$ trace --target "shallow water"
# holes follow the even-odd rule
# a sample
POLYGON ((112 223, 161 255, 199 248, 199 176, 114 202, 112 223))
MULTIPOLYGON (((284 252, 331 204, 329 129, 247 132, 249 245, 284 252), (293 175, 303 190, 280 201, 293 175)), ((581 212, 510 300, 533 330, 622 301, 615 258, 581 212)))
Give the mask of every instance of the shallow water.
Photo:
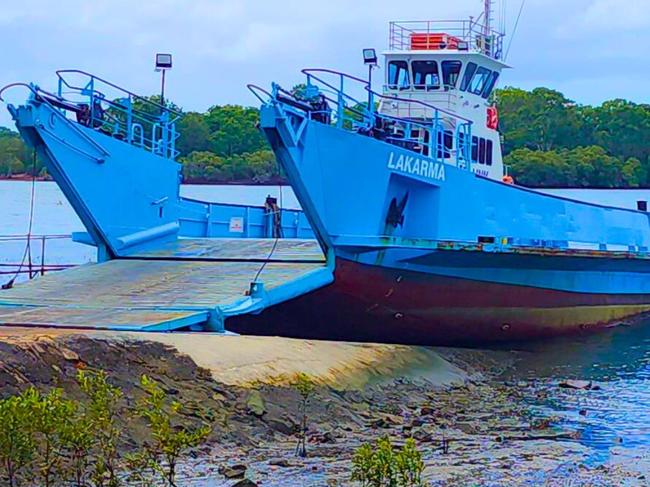
POLYGON ((558 423, 566 425, 581 432, 578 441, 593 450, 591 460, 594 464, 607 460, 613 448, 633 449, 650 445, 650 320, 630 326, 619 327, 589 335, 541 342, 526 346, 522 358, 510 378, 514 380, 528 382, 533 389, 547 391, 549 396, 532 402, 534 409, 541 414, 558 416, 558 423), (565 379, 577 379, 591 381, 597 387, 591 390, 575 390, 559 388, 559 383, 565 379))
MULTIPOLYGON (((544 390, 545 396, 541 397, 531 394, 531 406, 538 414, 558 416, 557 422, 579 430, 581 434, 577 441, 591 449, 591 461, 595 464, 609 460, 614 451, 622 448, 634 452, 650 448, 650 321, 630 327, 622 327, 583 337, 549 341, 521 347, 522 359, 506 379, 522 382, 521 387, 536 391, 544 390), (592 380, 601 389, 585 391, 568 390, 558 387, 559 381, 570 378, 592 380)), ((84 229, 55 183, 37 182, 35 188, 34 234, 66 234, 84 229)), ((31 183, 0 181, 0 235, 27 233, 31 183)), ((268 194, 279 196, 278 187, 247 186, 182 186, 182 195, 211 201, 261 205, 268 194)), ((68 240, 58 240, 47 243, 46 263, 78 264, 94 260, 94 249, 68 240)), ((635 208, 637 199, 650 200, 650 190, 601 192, 568 190, 565 195, 622 207, 635 208)), ((24 242, 0 242, 0 264, 19 262, 24 248, 24 242)), ((298 204, 290 188, 283 188, 282 195, 284 206, 295 208, 298 204)), ((40 262, 40 248, 34 251, 35 261, 40 262)), ((0 275, 0 283, 4 282, 6 276, 0 275)))

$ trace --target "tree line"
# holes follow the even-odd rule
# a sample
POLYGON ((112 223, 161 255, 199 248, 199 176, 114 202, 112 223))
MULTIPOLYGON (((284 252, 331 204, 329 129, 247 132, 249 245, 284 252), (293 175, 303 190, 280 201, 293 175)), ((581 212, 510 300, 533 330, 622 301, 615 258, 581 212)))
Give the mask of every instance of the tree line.
POLYGON ((572 187, 619 188, 650 187, 650 105, 635 103, 620 99, 608 101, 599 106, 579 105, 558 92, 547 88, 538 88, 530 91, 509 87, 497 92, 495 97, 499 110, 501 131, 503 138, 504 161, 518 184, 534 187, 572 187))
MULTIPOLYGON (((601 188, 650 187, 650 106, 619 99, 608 101, 599 106, 580 105, 565 97, 562 93, 546 88, 537 88, 531 91, 507 87, 495 92, 494 98, 499 110, 505 164, 518 184, 534 187, 596 187, 601 188)), ((268 182, 279 178, 278 166, 267 142, 258 128, 259 109, 236 105, 216 105, 203 112, 186 112, 177 125, 180 136, 177 145, 185 182, 268 182)), ((0 176, 10 176, 22 173, 44 175, 43 166, 24 145, 16 133, 0 126, 0 176)))

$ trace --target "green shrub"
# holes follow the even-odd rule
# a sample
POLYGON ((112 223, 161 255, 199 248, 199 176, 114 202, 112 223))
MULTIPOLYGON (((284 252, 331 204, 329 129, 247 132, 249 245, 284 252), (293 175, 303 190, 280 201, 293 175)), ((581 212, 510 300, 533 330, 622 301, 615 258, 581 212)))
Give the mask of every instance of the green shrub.
POLYGON ((362 487, 418 487, 423 486, 422 475, 424 464, 421 453, 417 449, 414 439, 408 439, 403 447, 396 451, 389 437, 383 437, 375 442, 374 445, 365 444, 358 448, 353 457, 351 479, 360 483, 362 487))
POLYGON ((15 487, 22 485, 49 487, 61 485, 79 487, 117 487, 121 485, 159 485, 153 478, 159 474, 167 485, 174 486, 176 465, 185 451, 202 443, 211 431, 207 423, 195 428, 184 427, 181 422, 182 403, 168 400, 167 395, 156 382, 146 377, 140 380, 146 395, 138 403, 135 413, 145 419, 153 441, 140 450, 122 456, 119 447, 123 432, 117 419, 122 407, 123 395, 121 389, 110 384, 107 374, 103 372, 78 371, 76 380, 83 395, 79 400, 67 399, 61 389, 54 389, 45 394, 32 387, 19 394, 0 399, 0 484, 15 487))
POLYGON ((32 417, 31 427, 37 444, 37 453, 35 469, 40 479, 40 485, 47 487, 53 485, 63 474, 65 466, 64 461, 65 431, 73 426, 70 422, 75 414, 77 406, 74 402, 63 397, 63 391, 55 388, 46 394, 42 394, 34 388, 30 388, 21 396, 31 411, 32 417))
POLYGON ((96 487, 115 487, 119 485, 118 476, 118 464, 119 460, 118 443, 122 432, 117 425, 117 418, 123 394, 119 388, 111 385, 105 372, 91 373, 81 370, 77 373, 77 380, 87 399, 85 403, 85 420, 94 433, 94 458, 91 476, 93 483, 96 487))
POLYGON ((23 395, 9 397, 0 401, 0 458, 2 473, 10 487, 17 485, 19 476, 23 470, 34 458, 36 454, 36 446, 31 426, 32 422, 32 411, 23 395))
POLYGON ((143 454, 130 457, 131 463, 143 470, 149 469, 158 473, 170 485, 175 486, 176 468, 179 459, 184 452, 201 444, 206 440, 212 429, 210 425, 205 423, 192 429, 183 425, 180 420, 180 413, 183 405, 177 401, 170 401, 161 386, 144 374, 141 378, 141 385, 145 392, 145 396, 138 404, 137 413, 146 420, 151 433, 152 442, 146 446, 143 454))
POLYGON ((307 417, 307 404, 315 388, 315 383, 311 377, 304 373, 298 373, 292 386, 297 390, 301 397, 301 425, 298 439, 298 443, 296 447, 296 455, 303 458, 307 456, 306 445, 307 417))

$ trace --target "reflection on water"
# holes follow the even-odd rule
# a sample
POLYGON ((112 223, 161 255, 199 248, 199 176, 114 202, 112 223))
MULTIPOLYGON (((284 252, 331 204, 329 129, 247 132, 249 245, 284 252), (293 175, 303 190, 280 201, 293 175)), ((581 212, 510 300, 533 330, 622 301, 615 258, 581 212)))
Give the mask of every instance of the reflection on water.
POLYGON ((593 449, 592 462, 606 460, 612 447, 635 448, 650 445, 650 320, 630 326, 614 328, 601 333, 542 342, 526 346, 522 360, 518 363, 514 375, 517 380, 525 379, 535 384, 535 389, 545 391, 546 395, 534 402, 533 408, 542 414, 558 416, 560 423, 570 426, 581 433, 580 442, 593 449), (590 390, 563 389, 557 385, 564 379, 576 379, 592 381, 596 387, 590 390))

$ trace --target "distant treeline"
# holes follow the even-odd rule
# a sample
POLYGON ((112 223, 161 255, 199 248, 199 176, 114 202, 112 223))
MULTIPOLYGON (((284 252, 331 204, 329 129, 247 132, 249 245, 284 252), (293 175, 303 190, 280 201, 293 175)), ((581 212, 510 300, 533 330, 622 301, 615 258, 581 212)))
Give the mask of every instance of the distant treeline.
MULTIPOLYGON (((181 152, 178 161, 183 165, 184 181, 189 182, 268 182, 277 179, 278 173, 274 155, 257 126, 259 111, 255 108, 232 105, 211 107, 206 113, 187 112, 177 124, 180 137, 177 142, 177 149, 181 152)), ((46 172, 41 161, 33 159, 33 151, 27 148, 18 134, 4 127, 0 127, 0 177, 10 177, 22 174, 46 176, 46 172)), ((159 97, 152 97, 154 102, 159 97)))
POLYGON ((560 93, 546 88, 539 88, 529 91, 509 87, 498 91, 496 97, 500 115, 500 128, 503 138, 505 161, 518 184, 535 187, 576 187, 619 188, 650 187, 650 105, 634 103, 619 99, 606 102, 596 107, 576 104, 560 93))
MULTIPOLYGON (((536 187, 650 187, 650 105, 620 100, 608 101, 599 106, 578 105, 556 91, 541 87, 531 91, 508 87, 495 92, 494 98, 498 106, 505 161, 518 184, 536 187)), ((212 106, 205 113, 187 112, 177 126, 180 136, 177 146, 186 182, 267 182, 278 178, 278 171, 273 154, 257 126, 259 112, 256 108, 234 105, 212 106)), ((44 170, 38 161, 34 164, 31 151, 27 150, 16 133, 0 127, 0 176, 35 172, 42 175, 44 170)))

